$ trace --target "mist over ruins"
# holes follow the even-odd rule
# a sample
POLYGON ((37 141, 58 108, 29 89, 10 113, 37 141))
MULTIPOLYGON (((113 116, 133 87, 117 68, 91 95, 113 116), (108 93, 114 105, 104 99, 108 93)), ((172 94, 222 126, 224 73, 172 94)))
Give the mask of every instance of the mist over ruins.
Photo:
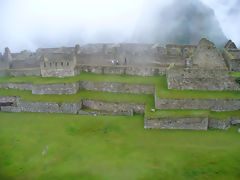
POLYGON ((87 0, 0 0, 0 176, 0 180, 20 179, 67 180, 119 180, 212 179, 240 180, 240 142, 240 38, 239 34, 240 22, 240 0, 87 0))

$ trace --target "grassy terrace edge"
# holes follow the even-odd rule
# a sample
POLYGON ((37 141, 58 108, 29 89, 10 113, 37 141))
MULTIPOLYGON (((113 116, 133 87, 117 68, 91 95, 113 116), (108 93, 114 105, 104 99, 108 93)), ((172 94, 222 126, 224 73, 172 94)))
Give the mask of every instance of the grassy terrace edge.
POLYGON ((240 72, 231 72, 230 71, 229 76, 236 77, 240 77, 240 72))
POLYGON ((145 104, 145 118, 162 118, 185 117, 208 117, 218 119, 220 120, 235 116, 236 117, 240 117, 240 111, 217 112, 213 112, 208 110, 183 110, 179 109, 173 110, 156 110, 155 112, 151 112, 151 109, 154 108, 154 95, 136 94, 117 93, 101 92, 94 91, 80 90, 77 94, 67 95, 36 95, 31 93, 31 91, 23 90, 17 90, 11 89, 7 90, 3 89, 0 89, 0 95, 5 96, 19 96, 21 97, 20 101, 46 102, 55 102, 61 104, 64 102, 76 102, 82 99, 88 99, 99 100, 107 102, 129 102, 145 104))
POLYGON ((182 99, 240 99, 240 95, 238 91, 214 91, 192 90, 178 90, 168 89, 166 78, 166 76, 141 77, 141 76, 117 75, 108 75, 88 73, 81 73, 81 74, 73 77, 57 78, 53 77, 49 77, 45 78, 38 76, 31 76, 11 77, 13 76, 0 77, 0 83, 30 83, 35 85, 44 84, 70 83, 75 83, 78 81, 104 82, 126 83, 131 84, 141 84, 154 85, 156 90, 156 97, 159 98, 182 99))

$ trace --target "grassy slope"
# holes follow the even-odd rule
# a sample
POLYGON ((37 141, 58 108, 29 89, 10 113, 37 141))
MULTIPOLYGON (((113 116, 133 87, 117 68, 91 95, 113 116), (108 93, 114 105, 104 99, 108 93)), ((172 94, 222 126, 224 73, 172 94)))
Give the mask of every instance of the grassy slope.
POLYGON ((240 72, 230 72, 229 75, 233 77, 240 77, 240 72))
POLYGON ((235 127, 227 131, 210 130, 206 131, 160 130, 143 130, 143 116, 125 117, 102 117, 55 114, 19 113, 6 113, 0 112, 0 179, 17 179, 21 180, 30 179, 84 179, 99 180, 112 179, 116 180, 125 179, 141 179, 139 180, 163 179, 240 179, 240 169, 239 165, 240 159, 239 153, 240 149, 239 136, 235 127), (47 145, 48 149, 43 157, 41 153, 47 145))
POLYGON ((41 84, 64 83, 74 83, 78 81, 82 81, 105 82, 115 82, 124 83, 145 84, 151 84, 155 85, 156 89, 156 96, 162 98, 191 99, 191 98, 200 99, 240 99, 239 92, 235 91, 209 91, 187 90, 169 90, 167 87, 166 76, 146 77, 135 76, 117 75, 106 75, 86 73, 83 73, 74 77, 60 78, 56 78, 52 77, 48 78, 44 78, 36 76, 8 77, 0 77, 0 83, 12 82, 13 83, 26 83, 41 84))

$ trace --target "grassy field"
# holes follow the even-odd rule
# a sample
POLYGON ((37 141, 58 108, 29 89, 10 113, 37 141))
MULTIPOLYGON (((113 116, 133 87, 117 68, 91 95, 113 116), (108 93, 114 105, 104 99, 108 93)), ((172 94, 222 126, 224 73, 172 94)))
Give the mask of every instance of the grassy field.
POLYGON ((144 77, 137 76, 117 75, 107 75, 87 73, 83 73, 73 77, 59 78, 51 77, 47 78, 43 78, 38 76, 30 76, 14 77, 10 76, 4 77, 0 77, 0 83, 5 83, 9 82, 16 83, 31 83, 36 85, 39 84, 43 84, 66 83, 74 83, 78 81, 83 81, 104 82, 111 82, 139 84, 150 84, 155 85, 156 89, 156 96, 160 98, 164 98, 187 99, 240 99, 239 91, 211 91, 189 90, 171 90, 167 88, 166 76, 144 77))
POLYGON ((240 150, 240 145, 239 140, 240 136, 237 132, 237 128, 232 128, 226 131, 213 130, 205 131, 161 130, 143 130, 143 116, 123 117, 83 116, 75 115, 24 113, 6 113, 0 112, 0 179, 6 180, 11 179, 25 180, 30 179, 67 179, 102 180, 139 179, 139 180, 164 179, 240 179, 240 158, 239 154, 240 150), (49 147, 43 157, 42 152, 47 145, 49 147))

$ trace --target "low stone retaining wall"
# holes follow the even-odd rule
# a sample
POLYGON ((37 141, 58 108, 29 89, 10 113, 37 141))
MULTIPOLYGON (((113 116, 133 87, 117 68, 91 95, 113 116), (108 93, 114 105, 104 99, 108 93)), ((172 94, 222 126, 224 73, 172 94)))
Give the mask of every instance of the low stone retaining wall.
POLYGON ((74 84, 76 83, 72 84, 51 84, 37 85, 33 85, 32 88, 32 94, 56 94, 60 95, 67 94, 76 94, 79 89, 79 85, 78 83, 74 84))
POLYGON ((13 112, 29 112, 48 113, 62 113, 77 114, 78 112, 81 108, 81 101, 76 103, 64 103, 61 105, 56 104, 58 103, 50 102, 33 102, 21 101, 17 103, 16 107, 10 107, 12 106, 4 107, 3 106, 2 111, 13 112))
POLYGON ((0 96, 0 110, 4 107, 8 106, 12 106, 16 105, 20 97, 14 96, 0 96))
POLYGON ((115 112, 113 113, 120 112, 124 112, 133 111, 134 113, 143 114, 144 114, 145 110, 145 106, 144 104, 130 103, 126 103, 120 102, 122 103, 112 102, 107 102, 95 100, 88 100, 86 99, 81 101, 83 102, 82 104, 83 108, 98 110, 102 111, 115 112))
POLYGON ((94 111, 87 111, 79 110, 78 114, 85 115, 92 115, 94 116, 98 115, 105 116, 133 116, 133 112, 134 111, 130 110, 126 112, 114 112, 116 113, 112 112, 108 112, 94 111))
POLYGON ((230 118, 220 120, 218 119, 209 118, 209 122, 208 126, 209 128, 218 129, 225 130, 229 128, 230 128, 230 125, 231 127, 233 121, 235 120, 239 120, 240 118, 238 117, 228 117, 230 118))
POLYGON ((154 85, 134 84, 121 83, 107 82, 95 82, 83 81, 79 81, 79 82, 71 84, 50 84, 34 85, 26 83, 4 83, 0 84, 0 88, 8 89, 31 90, 33 95, 34 94, 56 94, 60 95, 67 94, 76 94, 79 89, 92 90, 92 91, 113 92, 125 93, 146 94, 154 94, 155 90, 155 89, 154 85))
POLYGON ((0 70, 0 77, 7 76, 7 75, 14 76, 39 76, 41 75, 40 70, 40 68, 28 68, 26 69, 8 69, 0 70))
POLYGON ((155 89, 154 85, 150 85, 134 84, 119 83, 107 82, 94 82, 84 81, 80 81, 79 84, 79 88, 81 89, 97 91, 108 92, 116 92, 125 93, 144 94, 154 94, 155 90, 155 89))
POLYGON ((31 90, 33 89, 33 85, 28 83, 1 83, 0 86, 0 88, 8 89, 12 89, 25 90, 31 90))
POLYGON ((12 102, 16 104, 18 101, 20 97, 16 96, 0 96, 0 103, 8 102, 12 102))
POLYGON ((199 130, 207 130, 208 128, 208 119, 207 117, 205 118, 145 118, 144 121, 144 128, 147 129, 180 129, 199 130))
POLYGON ((21 101, 17 102, 14 106, 4 106, 0 109, 3 111, 10 112, 28 112, 49 113, 60 113, 79 114, 88 114, 80 110, 83 108, 109 112, 114 114, 123 115, 133 115, 133 113, 137 113, 144 114, 145 110, 145 104, 129 103, 105 102, 103 101, 93 100, 83 99, 75 103, 63 103, 60 105, 54 102, 37 102, 21 101))
POLYGON ((240 100, 231 100, 211 99, 206 99, 208 100, 200 99, 171 99, 155 98, 155 108, 158 109, 206 109, 214 111, 230 111, 239 110, 240 108, 240 100))
POLYGON ((208 127, 211 128, 216 129, 220 129, 225 130, 230 128, 231 124, 231 118, 229 118, 222 120, 215 119, 209 118, 209 122, 208 127))

